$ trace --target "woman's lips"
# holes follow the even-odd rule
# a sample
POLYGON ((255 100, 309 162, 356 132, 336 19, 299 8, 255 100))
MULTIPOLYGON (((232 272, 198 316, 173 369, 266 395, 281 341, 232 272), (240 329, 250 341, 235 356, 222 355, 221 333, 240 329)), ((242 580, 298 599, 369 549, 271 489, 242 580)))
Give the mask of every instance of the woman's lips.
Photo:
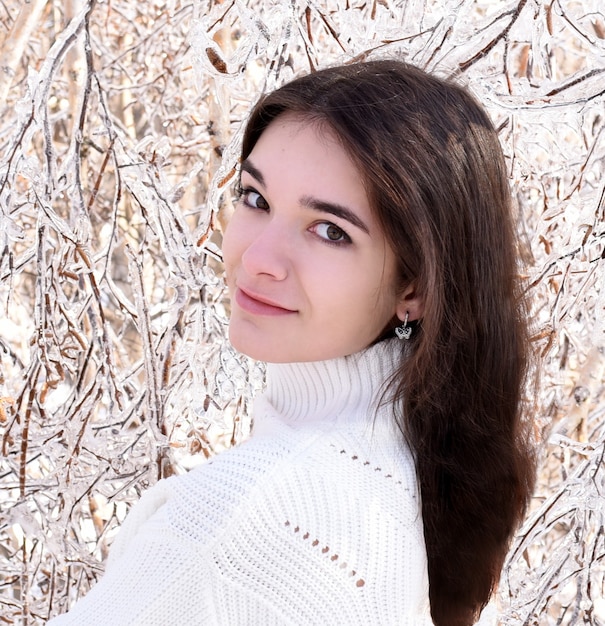
POLYGON ((244 311, 257 315, 274 316, 292 314, 297 312, 295 311, 284 308, 267 300, 262 299, 258 296, 253 296, 240 288, 236 288, 235 295, 235 299, 237 303, 244 311))

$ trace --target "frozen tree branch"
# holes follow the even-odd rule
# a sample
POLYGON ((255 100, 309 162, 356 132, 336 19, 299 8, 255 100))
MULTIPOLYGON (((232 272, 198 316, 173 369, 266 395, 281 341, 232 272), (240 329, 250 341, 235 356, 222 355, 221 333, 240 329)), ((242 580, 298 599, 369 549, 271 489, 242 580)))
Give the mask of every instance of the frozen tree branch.
POLYGON ((39 20, 46 5, 46 0, 31 0, 22 4, 17 17, 13 24, 10 32, 3 43, 3 51, 0 57, 0 109, 5 106, 7 95, 11 86, 26 45, 39 20))

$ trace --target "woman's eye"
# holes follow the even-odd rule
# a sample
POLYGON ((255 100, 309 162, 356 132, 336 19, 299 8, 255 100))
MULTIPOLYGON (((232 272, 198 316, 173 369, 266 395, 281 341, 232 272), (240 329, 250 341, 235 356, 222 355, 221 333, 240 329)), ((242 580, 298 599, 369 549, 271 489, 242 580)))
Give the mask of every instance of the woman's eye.
POLYGON ((325 241, 332 243, 350 243, 351 241, 350 237, 339 227, 329 222, 326 222, 315 225, 312 230, 325 241))
POLYGON ((239 193, 239 197, 245 205, 255 209, 268 210, 269 206, 267 202, 262 195, 255 191, 251 189, 241 189, 239 193))

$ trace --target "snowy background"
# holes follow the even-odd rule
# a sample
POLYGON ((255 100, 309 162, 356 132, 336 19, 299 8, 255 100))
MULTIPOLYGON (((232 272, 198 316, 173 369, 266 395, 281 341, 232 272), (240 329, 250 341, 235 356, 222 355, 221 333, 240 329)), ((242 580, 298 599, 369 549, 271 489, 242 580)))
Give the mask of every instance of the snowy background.
POLYGON ((178 0, 0 0, 0 624, 42 624, 52 615, 67 609, 103 573, 102 561, 130 505, 160 477, 184 471, 247 435, 249 400, 262 383, 263 367, 234 355, 225 340, 228 303, 223 282, 220 246, 222 229, 229 216, 242 123, 258 94, 317 67, 369 57, 396 56, 469 86, 492 115, 506 153, 533 310, 534 345, 542 360, 539 392, 530 389, 537 416, 535 435, 542 454, 539 483, 529 518, 514 543, 500 587, 501 624, 605 624, 605 468, 605 292, 605 21, 603 0, 209 0, 190 3, 178 0))

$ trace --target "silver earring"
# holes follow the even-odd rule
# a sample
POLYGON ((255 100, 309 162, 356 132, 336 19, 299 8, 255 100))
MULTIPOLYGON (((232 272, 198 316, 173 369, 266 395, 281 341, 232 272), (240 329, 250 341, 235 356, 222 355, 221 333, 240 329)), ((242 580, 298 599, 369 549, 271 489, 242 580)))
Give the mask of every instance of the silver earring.
POLYGON ((400 339, 409 340, 411 336, 412 332, 412 327, 408 325, 409 312, 406 311, 405 318, 402 325, 395 328, 395 332, 396 336, 400 339))

